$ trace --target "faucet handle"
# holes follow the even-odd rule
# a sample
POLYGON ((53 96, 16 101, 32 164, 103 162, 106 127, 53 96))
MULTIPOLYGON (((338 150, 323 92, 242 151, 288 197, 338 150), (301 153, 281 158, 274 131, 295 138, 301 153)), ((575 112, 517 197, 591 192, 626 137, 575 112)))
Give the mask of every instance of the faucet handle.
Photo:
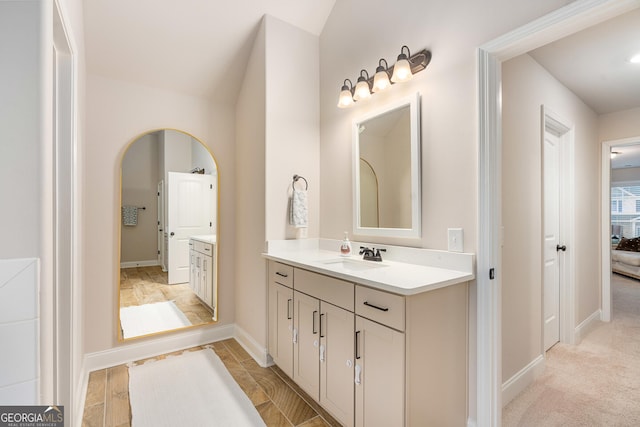
POLYGON ((377 249, 373 248, 375 252, 375 256, 377 257, 381 257, 380 251, 386 252, 388 250, 383 248, 379 248, 377 249))

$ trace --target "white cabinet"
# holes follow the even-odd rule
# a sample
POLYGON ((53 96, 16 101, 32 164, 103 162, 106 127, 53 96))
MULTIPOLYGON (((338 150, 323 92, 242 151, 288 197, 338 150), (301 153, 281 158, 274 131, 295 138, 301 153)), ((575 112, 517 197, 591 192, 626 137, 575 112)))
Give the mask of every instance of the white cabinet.
POLYGON ((215 244, 203 242, 195 239, 190 239, 189 244, 189 282, 190 286, 196 295, 207 305, 215 310, 216 303, 215 299, 214 284, 215 276, 214 271, 216 267, 214 263, 214 258, 215 244))

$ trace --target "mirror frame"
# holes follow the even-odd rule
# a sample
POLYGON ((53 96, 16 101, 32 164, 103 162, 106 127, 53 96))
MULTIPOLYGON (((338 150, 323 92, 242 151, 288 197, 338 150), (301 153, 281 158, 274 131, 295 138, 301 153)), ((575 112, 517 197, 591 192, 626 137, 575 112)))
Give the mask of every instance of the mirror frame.
POLYGON ((121 288, 120 274, 122 254, 122 226, 121 212, 123 192, 122 185, 123 163, 127 153, 134 143, 144 136, 161 131, 174 131, 187 135, 202 145, 212 158, 216 168, 216 184, 217 188, 216 195, 216 245, 214 265, 216 266, 214 273, 214 278, 216 285, 214 290, 216 302, 220 300, 218 292, 219 284, 219 245, 220 241, 219 237, 220 223, 220 175, 219 164, 215 156, 208 145, 204 143, 201 139, 186 131, 179 129, 166 127, 148 130, 140 133, 129 141, 125 147, 119 160, 119 199, 119 203, 117 207, 116 216, 118 220, 118 253, 116 269, 117 273, 117 303, 115 309, 116 329, 118 342, 129 342, 135 340, 159 335, 169 333, 183 331, 215 324, 219 322, 219 306, 216 304, 215 311, 215 318, 208 322, 196 325, 186 326, 181 328, 173 329, 127 338, 123 338, 120 320, 121 288))
POLYGON ((421 238, 421 208, 422 204, 421 197, 421 152, 420 129, 420 93, 415 94, 401 98, 367 114, 353 120, 352 127, 353 164, 352 169, 353 193, 353 235, 409 238, 421 238), (359 128, 361 124, 374 118, 407 106, 409 106, 410 121, 411 169, 411 228, 387 228, 361 227, 360 196, 360 167, 359 128))

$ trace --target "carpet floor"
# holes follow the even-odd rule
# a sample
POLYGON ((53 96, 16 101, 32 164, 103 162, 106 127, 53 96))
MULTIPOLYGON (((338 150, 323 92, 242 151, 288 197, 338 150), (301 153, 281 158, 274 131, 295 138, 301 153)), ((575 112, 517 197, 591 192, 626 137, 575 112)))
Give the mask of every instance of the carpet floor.
POLYGON ((503 409, 503 426, 560 426, 564 427, 579 426, 640 426, 640 281, 613 274, 612 280, 612 321, 608 323, 602 322, 584 338, 579 345, 557 344, 548 351, 544 373, 531 385, 521 393, 503 409))

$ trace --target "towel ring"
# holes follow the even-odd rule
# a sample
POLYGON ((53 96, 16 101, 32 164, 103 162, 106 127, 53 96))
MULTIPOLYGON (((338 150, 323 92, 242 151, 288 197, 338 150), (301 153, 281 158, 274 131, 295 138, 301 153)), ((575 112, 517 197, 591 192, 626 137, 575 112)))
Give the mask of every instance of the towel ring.
POLYGON ((302 179, 305 183, 305 190, 308 190, 308 184, 307 180, 303 177, 297 174, 293 176, 292 188, 298 180, 302 179))

